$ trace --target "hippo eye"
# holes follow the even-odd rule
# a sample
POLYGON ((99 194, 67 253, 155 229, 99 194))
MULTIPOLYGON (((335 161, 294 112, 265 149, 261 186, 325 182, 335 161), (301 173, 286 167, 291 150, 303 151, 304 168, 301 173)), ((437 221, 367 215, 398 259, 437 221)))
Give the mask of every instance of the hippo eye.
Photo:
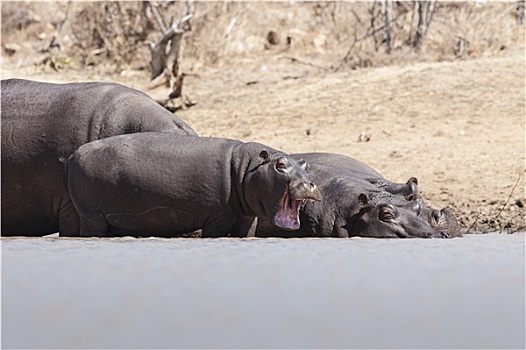
POLYGON ((276 164, 276 168, 278 171, 285 172, 287 169, 287 165, 284 159, 281 158, 277 160, 276 164))
POLYGON ((386 222, 390 222, 394 220, 396 216, 396 209, 391 205, 385 205, 380 208, 379 215, 379 220, 386 222))

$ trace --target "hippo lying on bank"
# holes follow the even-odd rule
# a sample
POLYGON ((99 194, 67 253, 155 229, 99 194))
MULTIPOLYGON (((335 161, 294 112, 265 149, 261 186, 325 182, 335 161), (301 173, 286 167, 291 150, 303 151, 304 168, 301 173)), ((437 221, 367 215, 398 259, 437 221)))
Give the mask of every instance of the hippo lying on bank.
POLYGON ((347 175, 334 175, 332 167, 309 163, 308 175, 320 188, 324 200, 318 203, 308 202, 303 205, 300 211, 301 226, 299 230, 291 232, 283 231, 264 218, 259 219, 256 233, 257 237, 337 237, 344 238, 357 236, 364 237, 389 238, 407 238, 411 237, 428 238, 443 238, 447 235, 434 229, 418 215, 421 208, 419 201, 413 200, 409 201, 400 196, 394 195, 379 188, 364 179, 347 175))
POLYGON ((454 214, 451 209, 447 207, 440 210, 434 210, 426 205, 421 195, 417 179, 412 177, 404 184, 391 182, 369 166, 353 158, 344 155, 331 153, 301 153, 292 155, 292 156, 306 160, 310 164, 315 164, 325 166, 329 168, 332 175, 340 175, 357 177, 367 181, 376 187, 385 191, 402 197, 409 201, 415 200, 419 202, 419 210, 418 215, 426 221, 435 229, 445 234, 449 237, 461 236, 460 228, 454 214))
POLYGON ((80 236, 119 236, 124 235, 173 237, 202 229, 202 237, 241 236, 255 235, 255 217, 265 217, 274 225, 286 230, 299 229, 299 207, 304 200, 321 200, 320 190, 309 179, 305 171, 306 164, 267 146, 220 138, 179 137, 163 133, 139 133, 113 137, 97 141, 81 146, 70 158, 68 165, 68 190, 81 219, 80 236))
POLYGON ((197 135, 190 126, 159 105, 147 95, 139 91, 115 83, 83 83, 53 84, 17 79, 1 80, 1 120, 2 124, 1 139, 1 233, 5 236, 14 235, 39 236, 59 231, 61 235, 71 235, 79 231, 79 219, 64 185, 64 165, 69 156, 82 144, 115 135, 148 131, 163 131, 179 135, 197 135))
POLYGON ((379 188, 389 193, 401 196, 408 200, 412 200, 421 198, 420 194, 420 190, 418 186, 418 181, 415 177, 411 177, 406 183, 395 183, 386 179, 379 173, 368 165, 353 158, 341 154, 331 153, 314 152, 312 153, 300 153, 292 155, 297 158, 305 157, 308 163, 323 165, 332 169, 331 173, 335 175, 349 175, 361 178, 369 182, 379 188))

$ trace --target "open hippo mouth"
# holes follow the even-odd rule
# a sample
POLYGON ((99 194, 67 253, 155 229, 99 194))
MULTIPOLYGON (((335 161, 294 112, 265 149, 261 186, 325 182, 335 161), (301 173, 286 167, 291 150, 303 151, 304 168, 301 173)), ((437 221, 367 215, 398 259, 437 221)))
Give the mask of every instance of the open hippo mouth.
POLYGON ((306 200, 317 201, 321 201, 321 195, 318 189, 315 186, 302 196, 295 196, 289 193, 289 188, 285 189, 284 193, 280 200, 279 207, 274 217, 274 224, 282 229, 291 230, 296 230, 300 228, 299 212, 302 205, 306 200))

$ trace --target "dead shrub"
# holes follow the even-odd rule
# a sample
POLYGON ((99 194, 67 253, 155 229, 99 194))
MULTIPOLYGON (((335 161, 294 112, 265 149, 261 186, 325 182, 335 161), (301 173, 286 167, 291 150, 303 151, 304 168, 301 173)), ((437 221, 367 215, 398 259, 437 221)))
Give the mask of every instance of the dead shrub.
MULTIPOLYGON (((226 62, 246 57, 256 57, 262 54, 268 46, 267 34, 273 32, 288 43, 284 48, 296 57, 317 55, 321 60, 330 61, 328 65, 344 69, 409 63, 417 61, 435 61, 477 57, 524 46, 523 2, 434 2, 433 17, 416 51, 414 43, 416 1, 398 2, 377 1, 371 2, 195 2, 195 14, 191 21, 192 30, 185 38, 183 70, 197 71, 208 66, 219 66, 226 62)), ((164 30, 180 17, 185 7, 185 3, 170 1, 149 2, 157 11, 148 10, 147 2, 132 1, 106 2, 72 2, 76 9, 70 13, 68 33, 61 33, 62 43, 60 51, 84 66, 107 66, 110 71, 119 71, 123 69, 149 69, 150 54, 146 44, 158 41, 164 30)), ((45 24, 48 34, 58 28, 66 15, 66 3, 49 4, 33 3, 7 3, 2 6, 2 26, 3 42, 10 39, 15 31, 18 38, 45 24), (40 24, 34 23, 24 14, 26 10, 41 18, 40 24)), ((40 41, 34 48, 41 50, 45 45, 40 41)), ((39 33, 26 36, 32 40, 39 33)), ((280 55, 279 50, 270 51, 280 55)))

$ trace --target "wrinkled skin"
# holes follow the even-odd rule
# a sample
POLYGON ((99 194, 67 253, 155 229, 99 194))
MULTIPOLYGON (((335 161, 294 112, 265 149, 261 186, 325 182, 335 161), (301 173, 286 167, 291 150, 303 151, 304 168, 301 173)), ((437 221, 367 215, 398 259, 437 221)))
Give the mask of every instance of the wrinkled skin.
POLYGON ((415 177, 411 177, 405 184, 391 182, 383 177, 383 176, 366 164, 355 159, 344 155, 332 153, 315 153, 305 153, 293 154, 294 157, 304 159, 311 164, 316 164, 326 166, 332 168, 331 173, 335 175, 350 175, 362 178, 373 184, 378 188, 390 193, 401 196, 409 200, 421 199, 420 190, 418 186, 418 181, 415 177))
POLYGON ((418 186, 418 181, 415 177, 411 177, 405 184, 391 182, 369 166, 353 158, 344 155, 331 153, 303 153, 299 154, 293 154, 294 157, 304 159, 310 164, 316 164, 330 167, 332 175, 350 175, 360 178, 369 182, 379 189, 404 198, 409 201, 415 200, 419 202, 420 206, 419 216, 425 220, 435 229, 446 234, 449 237, 456 237, 461 236, 460 228, 452 210, 446 207, 441 210, 435 210, 428 207, 421 196, 421 192, 418 186))
POLYGON ((270 221, 259 219, 256 235, 260 237, 338 237, 343 238, 359 236, 364 237, 387 238, 446 238, 445 234, 434 229, 417 214, 421 211, 420 203, 416 201, 410 201, 382 190, 362 178, 345 175, 332 175, 330 167, 309 163, 308 175, 320 188, 323 198, 322 202, 306 202, 300 212, 301 228, 293 232, 287 232, 275 227, 270 221))
POLYGON ((23 235, 28 236, 38 236, 58 232, 62 235, 73 235, 79 231, 79 218, 72 204, 64 183, 64 167, 69 156, 80 146, 88 142, 120 134, 150 131, 161 131, 181 135, 197 136, 191 127, 158 104, 144 93, 114 83, 85 83, 53 84, 17 79, 10 79, 1 81, 1 113, 2 131, 1 166, 2 170, 1 183, 1 228, 3 236, 23 235))
POLYGON ((184 235, 202 229, 202 237, 239 236, 254 236, 256 217, 264 217, 274 225, 286 230, 295 230, 299 228, 299 208, 304 200, 321 200, 320 192, 305 173, 306 164, 272 148, 256 143, 245 143, 233 140, 216 138, 179 137, 163 133, 139 133, 108 138, 81 146, 68 161, 68 190, 81 218, 80 236, 155 236, 168 237, 184 235))

